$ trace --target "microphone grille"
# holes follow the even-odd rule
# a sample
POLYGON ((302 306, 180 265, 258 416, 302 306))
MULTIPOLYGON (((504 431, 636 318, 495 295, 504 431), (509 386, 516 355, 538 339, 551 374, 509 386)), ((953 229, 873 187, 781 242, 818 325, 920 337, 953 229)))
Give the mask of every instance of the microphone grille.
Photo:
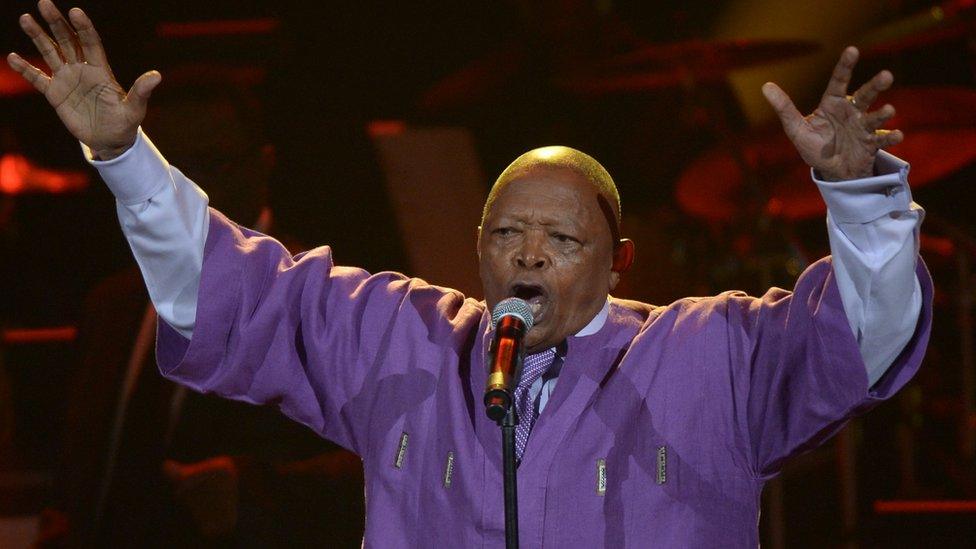
POLYGON ((534 321, 532 311, 527 302, 518 298, 512 297, 503 300, 496 304, 492 312, 492 328, 496 327, 499 321, 506 316, 514 316, 520 319, 526 326, 526 331, 532 328, 534 321))

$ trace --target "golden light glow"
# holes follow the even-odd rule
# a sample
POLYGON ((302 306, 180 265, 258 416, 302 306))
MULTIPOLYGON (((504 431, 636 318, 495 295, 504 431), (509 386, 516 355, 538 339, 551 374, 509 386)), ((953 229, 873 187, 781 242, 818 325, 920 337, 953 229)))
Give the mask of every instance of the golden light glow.
MULTIPOLYGON (((729 3, 716 25, 713 39, 752 38, 806 39, 820 42, 823 47, 820 53, 778 64, 737 71, 731 74, 729 81, 740 101, 745 114, 753 126, 773 121, 775 116, 759 91, 763 83, 770 81, 778 83, 794 100, 801 112, 807 112, 814 107, 823 91, 825 80, 844 47, 851 44, 855 38, 884 20, 883 3, 840 0, 825 0, 818 2, 783 2, 779 0, 736 0, 729 3)), ((856 71, 855 80, 860 82, 869 76, 856 71)))
POLYGON ((561 146, 547 146, 535 150, 533 155, 540 159, 545 160, 554 158, 560 155, 564 152, 565 148, 561 146))

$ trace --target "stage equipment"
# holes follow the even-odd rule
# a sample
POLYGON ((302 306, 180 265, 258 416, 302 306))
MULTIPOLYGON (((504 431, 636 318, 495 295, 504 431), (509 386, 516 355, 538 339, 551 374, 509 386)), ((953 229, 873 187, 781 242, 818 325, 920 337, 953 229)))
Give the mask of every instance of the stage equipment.
POLYGON ((972 0, 950 0, 909 16, 897 19, 874 29, 859 38, 856 43, 863 46, 863 54, 866 59, 885 55, 898 54, 976 35, 976 3, 972 0))
MULTIPOLYGON (((686 213, 705 221, 729 223, 753 215, 766 215, 788 221, 804 220, 826 215, 825 205, 815 186, 809 183, 809 168, 804 164, 787 138, 777 126, 745 137, 726 146, 707 151, 687 167, 676 185, 676 200, 686 213)), ((886 125, 906 132, 905 142, 888 149, 893 155, 911 159, 911 185, 916 188, 932 184, 976 161, 976 91, 962 88, 943 87, 897 89, 882 94, 877 101, 878 106, 889 103, 895 106, 897 115, 886 125)))
POLYGON ((489 372, 484 400, 488 417, 497 422, 502 430, 502 447, 504 470, 505 530, 506 549, 518 549, 517 470, 515 446, 515 430, 518 422, 512 397, 521 375, 524 353, 524 337, 534 324, 531 308, 524 300, 512 297, 498 302, 492 312, 492 322, 495 332, 489 348, 489 372))
POLYGON ((729 41, 711 41, 697 40, 649 45, 615 57, 571 75, 561 75, 556 80, 560 87, 582 95, 603 95, 615 93, 640 92, 697 85, 724 81, 731 71, 780 62, 815 53, 820 50, 820 44, 811 41, 801 40, 740 39, 729 41))

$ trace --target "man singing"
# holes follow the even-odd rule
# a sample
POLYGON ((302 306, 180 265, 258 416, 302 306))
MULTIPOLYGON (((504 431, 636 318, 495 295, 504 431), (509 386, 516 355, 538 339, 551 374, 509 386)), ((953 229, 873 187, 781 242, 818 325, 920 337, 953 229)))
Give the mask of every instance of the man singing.
POLYGON ((850 96, 846 92, 858 50, 844 50, 815 113, 804 118, 775 83, 762 87, 827 201, 831 254, 802 273, 792 293, 774 287, 759 299, 732 292, 658 307, 608 296, 633 258, 633 244, 619 236, 620 203, 611 177, 592 157, 565 147, 541 147, 517 158, 498 178, 486 201, 477 247, 485 302, 393 272, 376 274, 333 265, 328 246, 292 257, 277 241, 237 225, 207 206, 207 195, 165 160, 139 128, 152 90, 162 80, 158 72, 145 73, 127 92, 115 81, 92 23, 77 7, 65 19, 49 0, 38 5, 52 38, 27 14, 19 21, 53 71, 47 75, 13 53, 7 61, 48 99, 117 198, 118 214, 159 314, 157 359, 163 374, 193 388, 251 402, 278 404, 283 413, 358 454, 364 461, 367 506, 365 545, 380 547, 500 547, 504 536, 500 432, 481 404, 492 307, 503 298, 519 296, 531 304, 536 321, 526 340, 526 367, 514 397, 520 419, 518 431, 520 538, 523 547, 741 547, 758 545, 757 520, 761 488, 790 457, 820 444, 852 417, 894 394, 918 369, 929 334, 932 284, 916 253, 922 210, 911 201, 905 163, 879 150, 902 140, 902 133, 879 129, 895 113, 892 106, 866 110, 893 78, 884 70, 850 96))

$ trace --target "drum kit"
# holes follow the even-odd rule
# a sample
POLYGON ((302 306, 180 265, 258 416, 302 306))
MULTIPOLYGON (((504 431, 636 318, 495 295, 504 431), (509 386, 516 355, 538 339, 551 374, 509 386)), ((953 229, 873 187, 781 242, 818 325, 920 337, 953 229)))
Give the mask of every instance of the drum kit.
MULTIPOLYGON (((825 207, 815 187, 808 185, 808 170, 778 126, 727 139, 720 135, 719 146, 700 155, 680 174, 674 190, 676 202, 686 214, 707 223, 738 223, 745 217, 764 215, 790 223, 824 216, 825 207)), ((628 51, 582 62, 580 66, 548 68, 553 88, 583 97, 653 92, 674 87, 693 93, 701 86, 724 81, 733 71, 793 60, 820 51, 819 43, 807 40, 769 39, 740 39, 721 41, 694 40, 646 45, 630 39, 628 51)), ((876 104, 893 103, 899 113, 887 126, 904 130, 910 138, 889 152, 912 161, 912 188, 934 185, 976 161, 976 88, 930 87, 924 88, 896 88, 881 96, 876 104)), ((854 42, 863 48, 862 58, 879 58, 967 36, 976 44, 976 3, 971 0, 951 0, 923 12, 879 27, 854 42)), ((430 86, 417 103, 422 109, 435 109, 482 102, 487 89, 498 90, 506 78, 514 78, 530 58, 513 43, 476 61, 430 86)), ((718 113, 709 113, 714 124, 725 117, 718 113)), ((729 131, 718 127, 717 135, 729 131)))

